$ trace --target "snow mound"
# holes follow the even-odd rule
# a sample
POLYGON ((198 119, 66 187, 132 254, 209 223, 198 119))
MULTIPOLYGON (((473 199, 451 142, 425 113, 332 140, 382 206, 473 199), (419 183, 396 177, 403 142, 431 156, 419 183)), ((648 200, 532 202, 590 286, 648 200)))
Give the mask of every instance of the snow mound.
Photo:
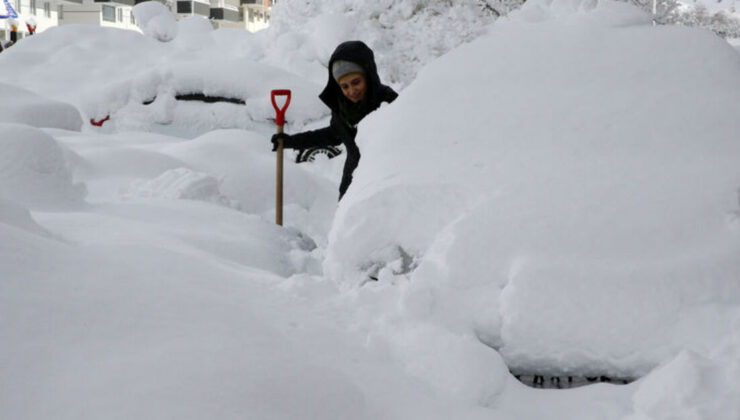
POLYGON ((49 236, 48 231, 39 225, 33 218, 27 208, 20 205, 15 202, 0 198, 0 223, 30 232, 44 236, 49 236))
MULTIPOLYGON (((257 214, 274 211, 275 199, 275 154, 270 151, 271 146, 268 138, 254 132, 235 130, 218 130, 192 140, 166 146, 160 150, 166 154, 186 163, 196 171, 207 173, 221 180, 220 190, 225 195, 241 204, 244 211, 257 214)), ((315 216, 313 223, 318 226, 326 225, 327 232, 332 214, 330 210, 325 211, 322 203, 335 201, 337 185, 309 172, 300 165, 285 164, 285 197, 286 213, 299 210, 306 211, 315 216)), ((286 221, 291 220, 286 214, 286 221)))
POLYGON ((209 20, 201 16, 189 16, 178 21, 178 36, 173 44, 185 51, 196 52, 206 47, 212 47, 213 42, 211 37, 214 32, 213 27, 209 20))
POLYGON ((74 183, 62 149, 53 138, 38 129, 22 125, 0 123, 0 131, 3 135, 0 139, 0 148, 3 152, 0 156, 0 196, 20 203, 31 208, 50 208, 76 206, 83 204, 87 189, 84 184, 74 183))
MULTIPOLYGON (((276 115, 269 98, 271 89, 292 89, 293 97, 286 115, 289 129, 300 129, 307 123, 329 116, 328 109, 316 98, 321 87, 295 74, 255 60, 254 55, 247 55, 247 45, 258 45, 251 37, 233 36, 234 32, 214 31, 207 19, 191 18, 178 22, 178 35, 173 42, 162 43, 133 31, 73 25, 52 28, 26 40, 0 56, 0 79, 72 104, 80 110, 85 120, 100 121, 108 117, 100 131, 105 132, 138 131, 157 131, 172 132, 182 136, 195 137, 215 129, 226 128, 252 129, 256 126, 268 126, 276 115), (194 96, 220 101, 214 103, 182 99, 194 96), (115 49, 118 54, 100 54, 115 49)), ((136 6, 158 7, 156 2, 147 2, 136 6)))
POLYGON ((142 3, 137 4, 132 10, 137 26, 141 29, 144 34, 164 43, 172 40, 177 36, 177 22, 174 14, 164 5, 156 1, 147 1, 142 3))
POLYGON ((151 198, 182 199, 196 200, 210 202, 238 209, 240 205, 221 194, 219 189, 220 181, 211 175, 194 171, 187 168, 177 168, 165 172, 155 179, 134 181, 130 187, 129 194, 133 196, 151 198))
POLYGON ((71 105, 57 101, 44 98, 27 90, 0 82, 0 97, 4 98, 0 103, 0 122, 18 123, 38 127, 57 128, 76 131, 80 130, 82 122, 79 112, 71 105))
POLYGON ((238 59, 219 56, 205 60, 183 61, 174 60, 155 69, 150 70, 122 83, 111 91, 129 91, 123 103, 114 103, 108 107, 101 103, 98 109, 105 109, 104 114, 110 113, 113 131, 150 130, 152 126, 173 126, 193 137, 218 129, 236 128, 249 129, 270 124, 275 117, 275 112, 270 101, 270 91, 278 87, 292 90, 292 101, 286 113, 287 129, 299 129, 309 122, 328 116, 328 109, 316 98, 320 88, 290 73, 246 59, 238 59), (211 98, 218 102, 210 103, 177 99, 189 95, 200 95, 211 98), (229 101, 240 101, 240 105, 229 101))
POLYGON ((740 384, 736 378, 738 374, 736 352, 734 365, 727 369, 728 365, 718 362, 688 351, 683 351, 672 360, 654 371, 640 383, 639 387, 633 398, 636 413, 626 420, 710 419, 729 420, 740 418, 740 384))
POLYGON ((37 92, 42 92, 45 96, 72 104, 83 114, 84 121, 91 118, 100 119, 106 116, 111 108, 116 109, 126 103, 130 91, 120 90, 119 84, 150 68, 154 68, 167 59, 165 52, 170 43, 162 43, 134 31, 105 28, 89 25, 67 25, 54 27, 27 38, 0 55, 0 80, 37 92), (109 51, 116 51, 116 54, 105 54, 109 51))
POLYGON ((615 376, 640 376, 684 348, 703 353, 729 332, 728 314, 740 305, 740 293, 734 285, 740 276, 740 238, 737 223, 740 143, 735 140, 739 131, 740 55, 710 32, 679 27, 654 27, 632 7, 612 2, 532 2, 528 9, 541 8, 540 19, 524 18, 528 10, 494 26, 488 35, 460 47, 426 67, 394 103, 377 111, 361 123, 358 140, 363 156, 351 187, 338 209, 329 239, 324 271, 346 287, 356 287, 377 272, 382 282, 411 285, 399 288, 399 316, 436 322, 459 334, 470 334, 500 351, 509 366, 517 370, 556 374, 609 374, 615 376), (407 265, 405 270, 382 268, 407 265))

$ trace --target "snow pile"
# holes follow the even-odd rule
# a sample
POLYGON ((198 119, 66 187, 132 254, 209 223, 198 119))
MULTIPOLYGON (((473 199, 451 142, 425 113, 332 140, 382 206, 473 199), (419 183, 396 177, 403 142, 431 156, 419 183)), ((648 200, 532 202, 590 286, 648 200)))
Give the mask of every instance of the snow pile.
POLYGON ((122 83, 120 89, 132 92, 122 107, 111 106, 106 112, 112 113, 112 124, 107 128, 114 131, 137 130, 150 130, 152 126, 169 125, 180 128, 179 133, 194 137, 221 128, 235 128, 254 129, 260 127, 275 126, 270 121, 275 119, 275 112, 270 101, 270 91, 277 86, 292 90, 293 99, 285 116, 289 127, 301 127, 311 121, 328 116, 328 109, 319 102, 316 93, 320 90, 318 86, 309 83, 289 73, 245 59, 214 57, 207 60, 195 60, 181 63, 177 61, 140 75, 129 82, 122 83), (197 94, 217 98, 223 98, 221 102, 206 104, 196 101, 177 100, 178 96, 197 94), (244 101, 245 105, 223 102, 227 99, 244 101))
POLYGON ((71 25, 50 28, 32 37, 25 38, 22 42, 0 55, 0 80, 32 91, 38 94, 73 104, 80 110, 85 120, 103 118, 111 107, 116 108, 126 103, 130 92, 117 85, 152 67, 157 67, 166 57, 167 44, 161 43, 134 31, 110 29, 87 25, 71 25))
MULTIPOLYGON (((269 141, 262 135, 252 132, 233 130, 222 130, 212 132, 192 140, 162 147, 154 146, 159 152, 185 163, 194 170, 207 173, 221 179, 220 191, 231 199, 240 203, 242 209, 249 213, 264 214, 269 220, 274 220, 275 196, 275 154, 270 151, 269 141)), ((309 168, 304 165, 286 164, 284 169, 285 189, 285 219, 287 224, 297 226, 313 237, 326 237, 332 218, 337 195, 337 178, 330 181, 321 176, 311 173, 309 168)))
POLYGON ((29 210, 15 202, 0 198, 0 223, 9 226, 24 230, 33 233, 40 235, 47 236, 50 234, 34 220, 30 214, 29 210))
MULTIPOLYGON (((40 222, 61 229, 72 244, 63 243, 0 225, 0 324, 2 372, 0 376, 0 418, 74 419, 108 417, 207 418, 217 412, 222 419, 244 418, 244 413, 266 419, 299 418, 307 414, 316 418, 379 418, 365 412, 383 406, 376 401, 371 409, 350 370, 322 360, 321 355, 340 348, 348 354, 353 351, 339 340, 326 341, 326 334, 316 337, 288 325, 291 321, 308 322, 307 311, 292 306, 287 315, 266 285, 280 278, 266 271, 226 263, 210 254, 176 247, 159 234, 167 229, 158 226, 158 221, 177 220, 178 233, 184 233, 181 216, 190 217, 195 206, 203 210, 204 219, 216 217, 220 230, 211 219, 207 230, 197 223, 188 227, 193 239, 233 239, 240 235, 256 247, 234 247, 271 265, 286 252, 276 245, 290 233, 262 222, 263 232, 250 223, 255 220, 229 210, 212 212, 222 207, 182 202, 187 205, 168 210, 166 217, 145 226, 120 214, 48 214, 40 222), (128 244, 115 242, 118 236, 127 234, 138 240, 128 244), (93 242, 84 235, 98 233, 93 242), (290 404, 285 404, 285 393, 291 394, 290 404), (306 354, 306 346, 318 349, 306 354)), ((151 207, 148 216, 163 217, 151 207)), ((388 372, 382 365, 372 369, 388 372)))
MULTIPOLYGON (((738 372, 738 346, 735 342, 732 358, 715 361, 691 352, 683 351, 671 361, 658 368, 641 382, 633 398, 635 407, 635 414, 627 420, 694 419, 692 418, 732 420, 740 417, 740 384, 737 379, 738 372)), ((734 337, 740 337, 739 333, 734 337)))
POLYGON ((370 325, 386 322, 372 318, 379 301, 399 296, 391 317, 439 325, 462 337, 473 336, 498 350, 514 370, 556 374, 604 374, 627 377, 641 376, 685 347, 704 355, 731 331, 730 314, 740 306, 740 294, 734 285, 740 274, 740 240, 734 215, 738 211, 740 110, 736 107, 740 91, 740 55, 711 33, 678 27, 652 27, 649 17, 628 4, 611 2, 531 1, 508 21, 497 24, 487 36, 459 48, 428 66, 392 105, 380 109, 361 124, 358 140, 363 156, 350 190, 340 205, 330 236, 324 271, 350 289, 374 275, 381 281, 366 283, 358 295, 382 294, 383 298, 362 297, 370 325))
POLYGON ((73 182, 71 172, 62 149, 54 139, 38 129, 21 125, 0 123, 0 151, 0 196, 17 202, 32 208, 42 208, 75 207, 83 204, 86 193, 85 185, 73 182))
POLYGON ((135 5, 132 11, 137 25, 142 31, 146 35, 162 42, 168 42, 174 39, 177 35, 177 22, 175 16, 166 6, 159 2, 155 1, 146 1, 135 5))
POLYGON ((75 104, 86 120, 93 119, 99 121, 109 116, 110 120, 103 123, 102 132, 128 131, 162 131, 192 137, 220 128, 245 128, 268 127, 276 116, 270 101, 270 90, 278 88, 292 89, 293 97, 286 116, 290 128, 300 128, 310 122, 328 116, 328 110, 317 98, 320 87, 298 76, 235 53, 250 38, 234 37, 237 41, 228 40, 233 32, 216 35, 207 19, 191 18, 179 22, 179 36, 173 42, 163 43, 135 32, 73 25, 53 28, 26 40, 0 57, 0 77, 6 81, 52 98, 75 104), (242 101, 243 105, 226 102, 207 103, 177 99, 192 94, 210 97, 218 101, 231 100, 242 101), (116 50, 117 54, 104 54, 100 52, 116 50))
POLYGON ((213 27, 209 20, 201 16, 188 16, 178 21, 178 36, 173 45, 179 49, 185 51, 197 53, 206 48, 211 48, 216 47, 213 36, 215 32, 213 27))
POLYGON ((82 125, 82 121, 79 113, 72 105, 44 98, 27 90, 0 82, 0 95, 3 99, 0 103, 0 122, 7 122, 30 125, 36 127, 49 127, 79 131, 82 125))
POLYGON ((240 205, 221 194, 219 188, 220 181, 211 175, 193 171, 187 168, 178 168, 165 172, 157 178, 150 180, 140 180, 132 183, 129 194, 140 197, 175 199, 186 199, 206 201, 238 209, 240 205))

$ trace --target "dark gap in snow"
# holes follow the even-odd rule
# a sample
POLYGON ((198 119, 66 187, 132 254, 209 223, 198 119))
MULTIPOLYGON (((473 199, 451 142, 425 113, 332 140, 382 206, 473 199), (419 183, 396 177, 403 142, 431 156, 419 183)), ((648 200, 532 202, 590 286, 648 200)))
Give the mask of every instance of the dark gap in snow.
POLYGON ((543 375, 531 372, 519 372, 511 371, 512 375, 523 384, 533 388, 552 389, 568 389, 600 383, 607 383, 617 385, 624 385, 632 382, 637 378, 618 378, 605 375, 583 376, 574 375, 558 376, 543 375))
MULTIPOLYGON (((237 98, 232 98, 220 96, 211 96, 201 93, 188 93, 186 94, 179 94, 175 95, 175 99, 179 101, 198 101, 206 103, 214 103, 223 102, 236 104, 240 105, 244 105, 246 104, 245 100, 237 98)), ((156 97, 153 98, 145 101, 144 100, 143 105, 149 105, 153 103, 156 99, 156 97)))
POLYGON ((189 94, 179 94, 174 97, 178 100, 187 101, 201 101, 207 103, 225 102, 230 103, 245 105, 246 103, 244 100, 236 98, 231 98, 219 96, 209 96, 202 93, 191 93, 189 94))

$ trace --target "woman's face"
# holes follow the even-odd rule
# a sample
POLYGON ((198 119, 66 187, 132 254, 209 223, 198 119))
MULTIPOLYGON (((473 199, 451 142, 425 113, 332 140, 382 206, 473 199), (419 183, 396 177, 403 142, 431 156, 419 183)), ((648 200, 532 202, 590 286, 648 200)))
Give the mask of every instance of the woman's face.
POLYGON ((365 76, 361 73, 350 73, 339 79, 338 83, 345 97, 354 103, 357 103, 365 98, 366 90, 366 83, 365 76))

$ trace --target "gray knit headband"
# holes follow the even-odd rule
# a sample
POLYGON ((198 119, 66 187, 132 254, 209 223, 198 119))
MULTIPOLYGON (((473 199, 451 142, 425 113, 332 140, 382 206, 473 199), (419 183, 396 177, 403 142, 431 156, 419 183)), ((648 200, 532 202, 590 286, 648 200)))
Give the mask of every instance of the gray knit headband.
POLYGON ((351 73, 364 73, 363 68, 359 65, 355 63, 341 60, 338 60, 333 63, 332 68, 332 76, 337 82, 344 76, 351 73))

